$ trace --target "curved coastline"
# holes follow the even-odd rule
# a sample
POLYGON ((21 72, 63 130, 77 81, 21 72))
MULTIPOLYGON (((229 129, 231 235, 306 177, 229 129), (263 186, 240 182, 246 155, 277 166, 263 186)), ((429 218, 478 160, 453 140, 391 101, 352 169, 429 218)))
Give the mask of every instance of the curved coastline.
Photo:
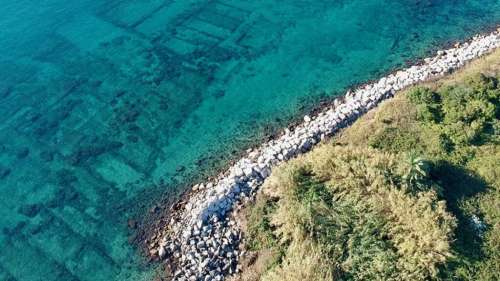
POLYGON ((469 61, 492 51, 500 46, 500 28, 488 34, 474 36, 470 41, 456 45, 452 48, 437 51, 436 56, 427 58, 408 68, 396 71, 376 81, 359 86, 356 90, 347 92, 344 96, 338 97, 330 104, 316 111, 312 116, 306 115, 303 122, 292 127, 286 128, 280 136, 264 143, 257 148, 248 150, 247 154, 223 173, 210 182, 195 185, 174 205, 170 208, 169 215, 170 222, 153 241, 150 245, 150 255, 157 259, 165 259, 172 269, 174 280, 223 280, 225 276, 239 270, 238 260, 245 252, 238 247, 241 237, 238 222, 231 216, 241 205, 252 200, 261 185, 271 172, 272 168, 282 162, 308 151, 315 145, 350 124, 363 114, 375 107, 382 101, 393 96, 396 92, 415 84, 440 77, 464 65, 469 61))

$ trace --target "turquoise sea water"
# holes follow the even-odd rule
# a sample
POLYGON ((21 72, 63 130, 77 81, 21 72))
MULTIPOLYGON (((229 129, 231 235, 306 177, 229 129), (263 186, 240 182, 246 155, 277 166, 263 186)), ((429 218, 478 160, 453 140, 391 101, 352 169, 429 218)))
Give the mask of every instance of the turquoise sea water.
POLYGON ((321 99, 341 93, 350 85, 372 79, 447 42, 465 38, 500 21, 500 1, 496 0, 349 0, 322 1, 290 0, 233 1, 229 0, 87 0, 73 1, 51 0, 0 0, 0 280, 122 280, 148 280, 150 273, 128 241, 127 218, 137 215, 137 207, 152 205, 151 198, 167 192, 175 192, 197 172, 227 158, 235 151, 262 137, 263 132, 283 125, 321 99))

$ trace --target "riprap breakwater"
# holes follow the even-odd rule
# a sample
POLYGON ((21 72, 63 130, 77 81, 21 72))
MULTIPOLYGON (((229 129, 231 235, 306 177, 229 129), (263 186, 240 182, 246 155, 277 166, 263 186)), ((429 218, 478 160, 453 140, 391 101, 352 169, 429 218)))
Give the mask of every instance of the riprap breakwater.
POLYGON ((304 115, 304 121, 292 129, 286 129, 280 137, 264 143, 259 147, 248 151, 247 155, 238 161, 214 181, 195 185, 172 210, 170 223, 163 233, 162 240, 152 244, 151 254, 162 259, 167 259, 173 266, 173 279, 178 280, 223 280, 226 275, 239 271, 238 260, 245 252, 239 248, 241 236, 238 223, 231 214, 239 205, 249 201, 253 198, 261 185, 270 174, 273 167, 301 153, 307 152, 314 146, 348 125, 366 112, 404 88, 447 74, 464 65, 469 61, 492 51, 500 46, 500 29, 487 35, 479 35, 466 42, 449 49, 437 51, 436 56, 424 59, 422 64, 413 66, 388 75, 373 83, 365 85, 338 98, 328 107, 313 116, 304 115))

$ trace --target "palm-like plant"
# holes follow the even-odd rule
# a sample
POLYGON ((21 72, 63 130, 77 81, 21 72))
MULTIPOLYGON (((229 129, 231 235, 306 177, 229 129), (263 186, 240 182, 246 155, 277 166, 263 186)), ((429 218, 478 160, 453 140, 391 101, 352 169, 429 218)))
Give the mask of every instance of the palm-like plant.
POLYGON ((408 157, 409 168, 407 172, 404 176, 405 183, 411 190, 418 191, 423 191, 428 189, 430 185, 428 179, 429 172, 430 168, 429 162, 423 158, 419 156, 414 152, 411 152, 408 157))

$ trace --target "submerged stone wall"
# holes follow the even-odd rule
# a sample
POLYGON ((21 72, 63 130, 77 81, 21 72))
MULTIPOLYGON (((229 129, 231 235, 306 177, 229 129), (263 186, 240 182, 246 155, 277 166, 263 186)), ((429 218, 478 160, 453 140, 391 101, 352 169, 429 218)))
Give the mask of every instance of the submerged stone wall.
POLYGON ((239 270, 238 260, 245 253, 238 248, 241 236, 237 222, 230 215, 238 206, 252 199, 263 182, 270 174, 273 167, 301 153, 307 152, 315 145, 355 120, 361 115, 376 106, 383 100, 393 96, 397 91, 420 82, 444 75, 462 66, 471 60, 500 47, 500 28, 489 35, 477 36, 467 43, 457 44, 454 48, 438 51, 436 56, 425 59, 423 63, 391 74, 371 84, 366 85, 335 100, 332 106, 312 117, 306 115, 303 122, 292 130, 288 129, 278 138, 265 143, 253 150, 249 150, 247 156, 239 160, 215 181, 196 185, 171 214, 171 220, 162 239, 151 253, 160 259, 167 259, 174 268, 173 280, 223 280, 225 276, 239 270))

